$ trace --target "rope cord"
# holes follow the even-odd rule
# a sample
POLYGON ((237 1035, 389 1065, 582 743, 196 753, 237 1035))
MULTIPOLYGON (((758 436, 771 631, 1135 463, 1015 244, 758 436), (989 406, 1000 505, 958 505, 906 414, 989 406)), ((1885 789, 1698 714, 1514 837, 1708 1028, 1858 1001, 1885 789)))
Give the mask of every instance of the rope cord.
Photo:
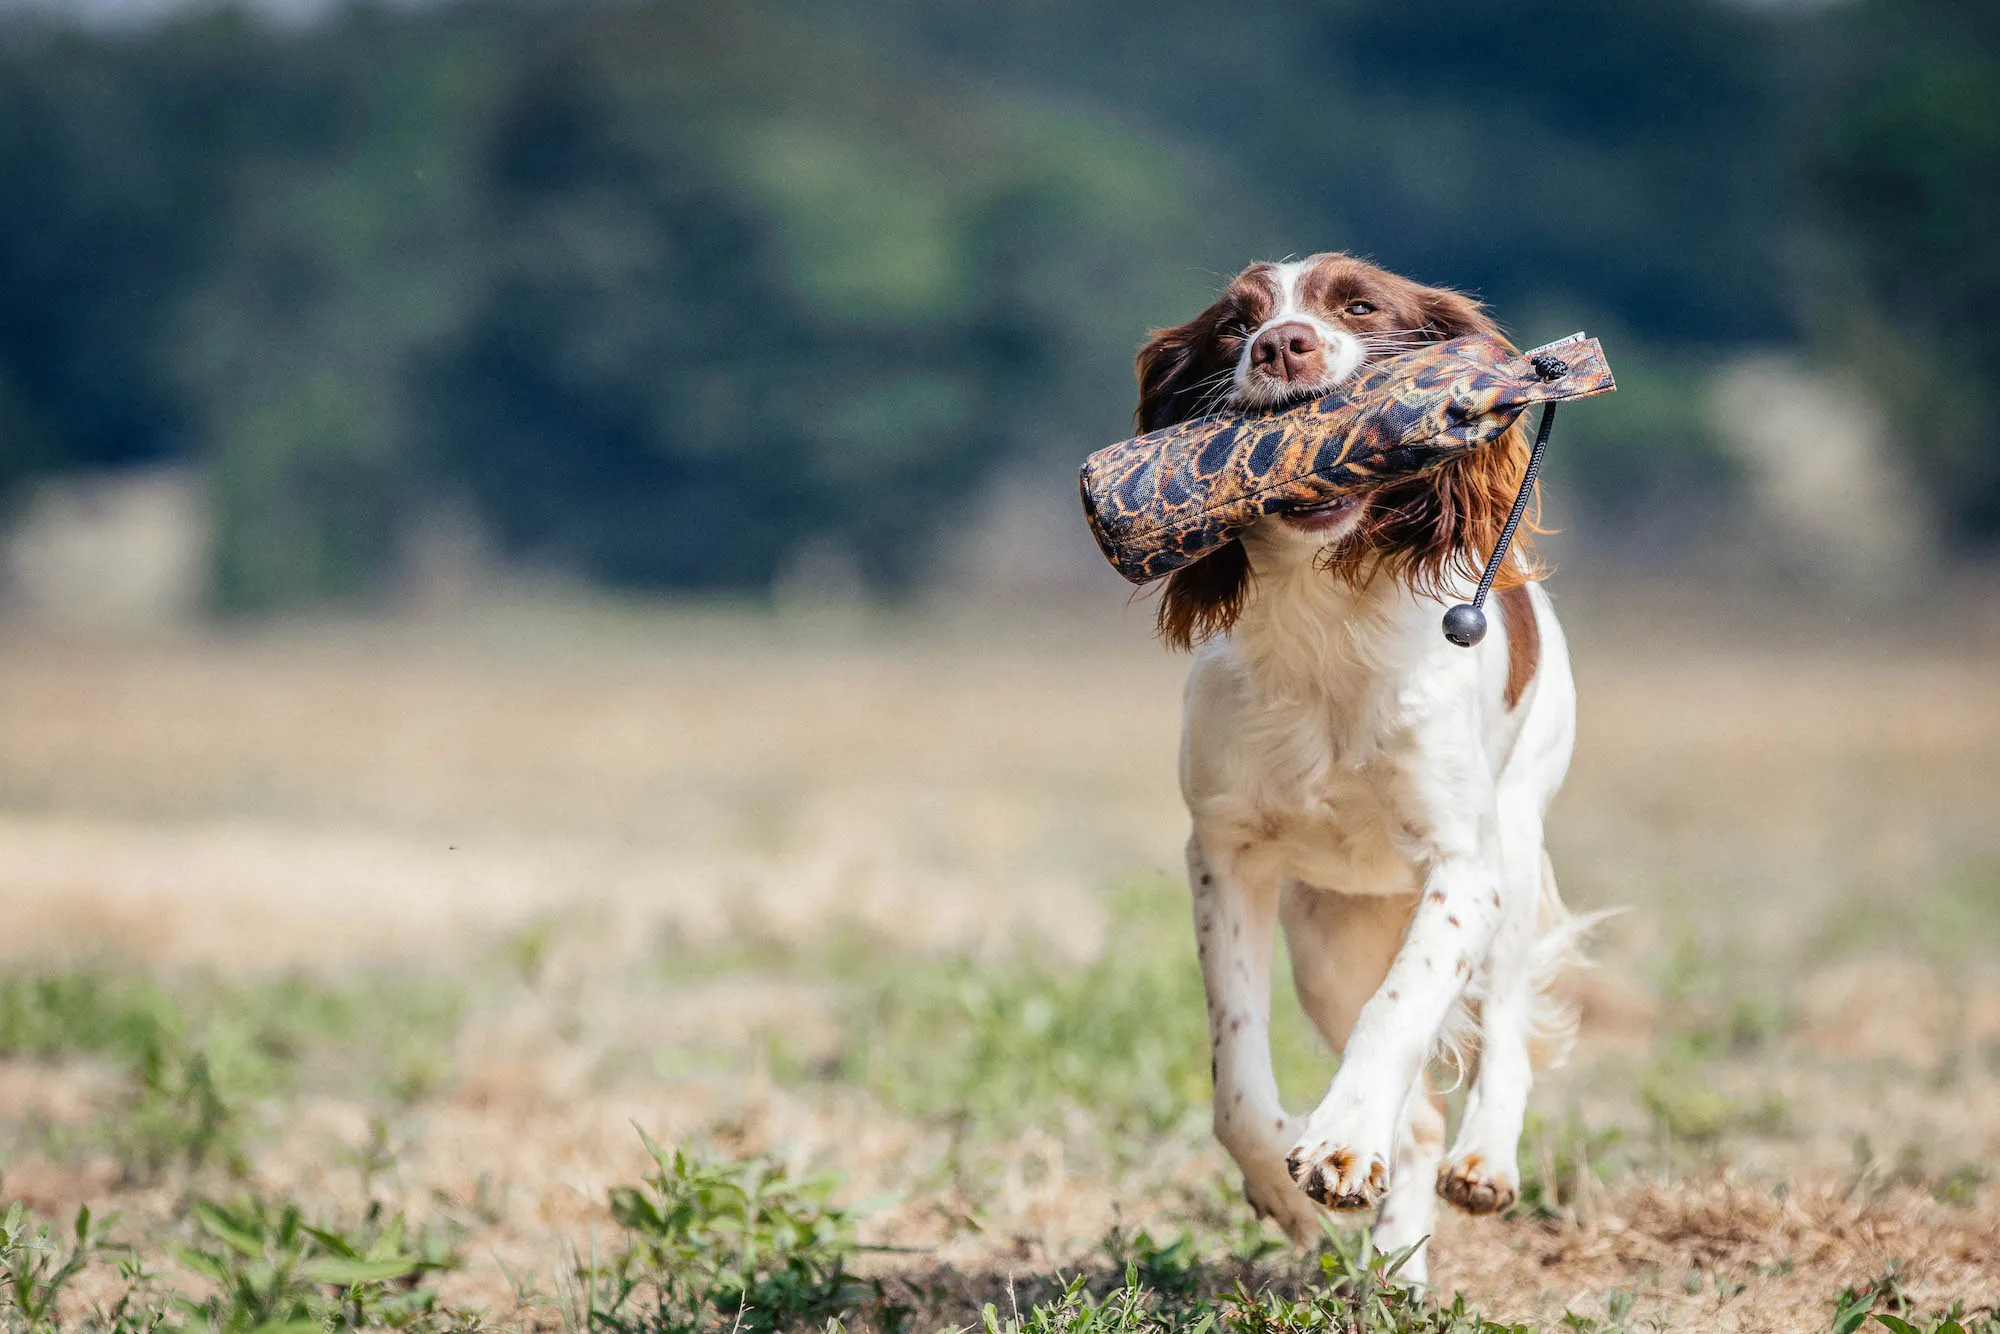
MULTIPOLYGON (((1472 647, 1483 639, 1486 629, 1483 605, 1503 564, 1523 517, 1526 505, 1535 483, 1551 433, 1558 402, 1549 401, 1544 404, 1537 432, 1519 491, 1493 551, 1485 566, 1472 602, 1455 605, 1445 615, 1443 625, 1445 638, 1461 647, 1472 647)), ((1570 366, 1558 357, 1543 352, 1529 357, 1536 372, 1545 382, 1556 380, 1569 373, 1570 366)))
POLYGON ((1537 432, 1519 492, 1494 550, 1482 574, 1473 603, 1474 607, 1482 607, 1510 548, 1512 541, 1523 518, 1526 504, 1535 484, 1550 436, 1557 403, 1549 402, 1544 404, 1537 432))

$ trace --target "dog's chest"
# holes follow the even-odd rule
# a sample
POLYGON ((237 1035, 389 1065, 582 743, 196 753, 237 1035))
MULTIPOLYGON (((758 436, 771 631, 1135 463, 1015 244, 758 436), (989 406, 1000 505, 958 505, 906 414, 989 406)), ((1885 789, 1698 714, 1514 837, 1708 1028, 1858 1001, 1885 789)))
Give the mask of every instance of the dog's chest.
POLYGON ((1418 856, 1425 830, 1412 815, 1411 750, 1393 728, 1380 733, 1322 716, 1316 719, 1298 718, 1275 730, 1283 740, 1270 750, 1252 746, 1243 757, 1257 774, 1248 787, 1250 807, 1236 842, 1245 870, 1338 892, 1360 894, 1413 893, 1419 883, 1418 856))

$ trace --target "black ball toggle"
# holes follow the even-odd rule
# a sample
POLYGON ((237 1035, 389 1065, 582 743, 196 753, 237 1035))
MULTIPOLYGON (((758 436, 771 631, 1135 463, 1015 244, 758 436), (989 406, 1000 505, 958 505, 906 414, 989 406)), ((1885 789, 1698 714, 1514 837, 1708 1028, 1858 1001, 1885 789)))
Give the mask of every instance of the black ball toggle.
POLYGON ((1473 647, 1482 641, 1487 629, 1486 617, 1481 609, 1469 603, 1463 603, 1454 606, 1448 610, 1443 619, 1443 631, 1446 638, 1455 645, 1466 648, 1473 647))

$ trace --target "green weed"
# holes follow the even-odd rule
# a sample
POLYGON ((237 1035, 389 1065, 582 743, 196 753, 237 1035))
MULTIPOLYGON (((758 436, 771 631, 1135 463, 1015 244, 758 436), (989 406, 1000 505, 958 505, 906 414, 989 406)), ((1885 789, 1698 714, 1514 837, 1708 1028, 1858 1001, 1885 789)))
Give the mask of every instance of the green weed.
POLYGON ((91 1312, 78 1326, 98 1334, 144 1334, 163 1329, 233 1334, 319 1334, 351 1328, 435 1332, 476 1326, 477 1320, 439 1307, 423 1277, 458 1263, 450 1238, 438 1228, 412 1233, 401 1215, 384 1217, 378 1205, 356 1224, 308 1224, 300 1207, 245 1196, 230 1205, 198 1200, 190 1208, 193 1239, 169 1252, 182 1268, 206 1282, 206 1296, 160 1295, 144 1263, 105 1235, 115 1218, 96 1223, 87 1209, 78 1212, 67 1249, 51 1241, 50 1228, 15 1203, 0 1222, 0 1330, 10 1334, 60 1334, 66 1327, 57 1306, 70 1282, 109 1253, 120 1253, 125 1292, 114 1305, 91 1312))
POLYGON ((1614 1289, 1603 1296, 1604 1316, 1600 1318, 1566 1310, 1562 1320, 1562 1326, 1576 1334, 1621 1334, 1629 1328, 1629 1320, 1637 1295, 1627 1291, 1614 1289))
POLYGON ((197 1170, 213 1160, 237 1177, 247 1171, 247 1158, 242 1142, 244 1127, 236 1104, 225 1101, 218 1090, 205 1052, 175 1049, 165 1052, 139 1070, 139 1088, 120 1113, 100 1127, 101 1137, 123 1164, 127 1181, 156 1179, 174 1166, 197 1170))
POLYGON ((824 1320, 864 1301, 873 1289, 850 1276, 845 1265, 854 1248, 846 1213, 828 1203, 835 1181, 830 1177, 795 1178, 770 1161, 714 1162, 676 1148, 668 1152, 641 1132, 656 1169, 640 1186, 613 1189, 610 1210, 626 1234, 627 1247, 609 1266, 580 1265, 566 1320, 579 1330, 608 1329, 620 1334, 669 1334, 721 1326, 756 1333, 824 1320))
POLYGON ((116 1216, 101 1225, 94 1224, 90 1209, 79 1209, 71 1231, 71 1242, 67 1250, 51 1238, 51 1227, 32 1217, 19 1202, 12 1204, 0 1222, 0 1329, 19 1330, 27 1334, 44 1334, 55 1329, 57 1304, 65 1288, 106 1244, 103 1235, 116 1216))
POLYGON ((378 1205, 360 1222, 345 1228, 309 1225, 297 1204, 274 1205, 248 1195, 229 1205, 204 1201, 192 1207, 197 1239, 174 1253, 181 1264, 214 1285, 203 1299, 175 1298, 175 1304, 187 1318, 218 1334, 339 1329, 432 1327, 441 1321, 434 1293, 421 1286, 423 1276, 458 1263, 447 1238, 437 1229, 413 1234, 400 1214, 384 1218, 378 1205))
POLYGON ((1115 1228, 1103 1241, 1103 1251, 1114 1271, 1129 1274, 1139 1283, 1168 1297, 1180 1298, 1193 1295, 1201 1286, 1204 1270, 1203 1258, 1194 1237, 1186 1232, 1167 1243, 1157 1242, 1145 1229, 1129 1234, 1115 1228))
POLYGON ((1941 1310, 1926 1312, 1919 1308, 1905 1289, 1899 1265, 1893 1262, 1885 1272, 1861 1285, 1844 1288, 1835 1300, 1835 1311, 1831 1326, 1832 1334, 1854 1334, 1871 1319, 1893 1334, 2000 1334, 2000 1307, 1969 1312, 1961 1302, 1954 1302, 1941 1310))

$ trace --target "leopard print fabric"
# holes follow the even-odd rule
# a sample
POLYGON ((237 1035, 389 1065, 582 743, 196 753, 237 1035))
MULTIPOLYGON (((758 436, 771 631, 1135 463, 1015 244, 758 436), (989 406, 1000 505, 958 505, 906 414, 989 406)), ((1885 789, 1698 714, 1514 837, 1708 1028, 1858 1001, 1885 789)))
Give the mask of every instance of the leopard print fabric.
POLYGON ((1547 349, 1567 370, 1546 382, 1526 355, 1490 335, 1473 335, 1430 346, 1368 367, 1334 394, 1282 410, 1258 414, 1225 413, 1199 418, 1111 445, 1091 455, 1081 470, 1082 503, 1092 531, 1111 564, 1128 580, 1142 584, 1181 568, 1236 537, 1262 516, 1321 505, 1394 479, 1418 475, 1497 438, 1530 406, 1611 392, 1616 386, 1597 339, 1572 340, 1547 349))

